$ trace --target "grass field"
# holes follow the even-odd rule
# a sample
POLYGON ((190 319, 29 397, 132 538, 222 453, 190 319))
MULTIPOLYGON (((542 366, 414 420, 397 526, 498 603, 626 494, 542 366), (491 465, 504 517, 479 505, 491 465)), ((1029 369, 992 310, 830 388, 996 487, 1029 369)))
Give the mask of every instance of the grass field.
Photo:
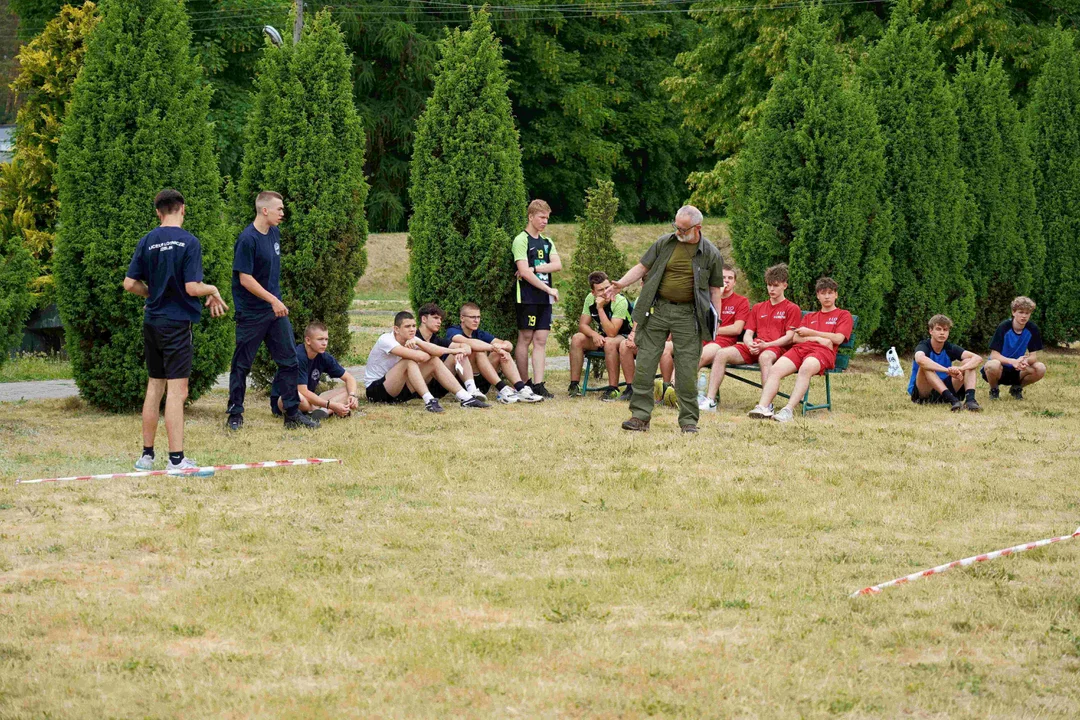
POLYGON ((187 450, 204 464, 315 456, 342 458, 343 466, 222 473, 213 479, 153 478, 14 487, 15 478, 128 470, 138 449, 138 418, 97 413, 72 400, 2 405, 0 417, 0 718, 387 717, 623 717, 1074 718, 1080 715, 1080 541, 1035 551, 853 600, 847 594, 860 587, 968 555, 1072 531, 1080 522, 1077 488, 1080 379, 1075 354, 1049 354, 1049 376, 1022 401, 1000 400, 980 415, 913 406, 879 359, 860 355, 834 386, 835 410, 782 426, 745 417, 757 397, 744 385, 724 384, 719 414, 704 416, 698 437, 678 434, 674 409, 658 408, 649 434, 629 436, 618 430, 626 406, 562 397, 542 405, 428 415, 419 406, 366 408, 366 416, 328 424, 315 434, 285 432, 254 397, 243 433, 224 435, 221 392, 201 399, 189 412, 187 450))
POLYGON ((59 379, 70 379, 72 375, 71 363, 66 358, 56 354, 42 353, 24 353, 20 352, 0 366, 0 383, 7 382, 39 381, 59 379))

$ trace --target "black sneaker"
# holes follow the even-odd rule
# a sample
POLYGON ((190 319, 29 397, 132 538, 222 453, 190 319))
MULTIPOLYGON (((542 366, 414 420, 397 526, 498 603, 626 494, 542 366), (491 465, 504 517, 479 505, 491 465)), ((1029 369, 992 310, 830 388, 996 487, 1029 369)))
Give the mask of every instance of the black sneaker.
POLYGON ((242 427, 244 422, 242 414, 229 414, 227 421, 227 429, 234 432, 239 431, 242 427))
POLYGON ((329 410, 322 408, 315 408, 308 416, 314 420, 319 421, 325 420, 330 417, 331 414, 329 410))
POLYGON ((619 391, 617 387, 612 386, 608 386, 600 390, 600 400, 607 402, 617 401, 619 398, 619 391))
POLYGON ((429 412, 438 414, 444 412, 444 408, 439 404, 438 399, 433 397, 433 398, 425 403, 425 409, 429 412))
POLYGON ((1000 387, 994 387, 989 390, 989 400, 996 400, 1000 399, 1000 387))
POLYGON ((699 432, 697 425, 681 425, 681 432, 685 434, 695 434, 699 432))
POLYGON ((295 414, 285 417, 284 426, 287 429, 296 429, 300 428, 311 429, 316 429, 321 426, 318 421, 300 412, 296 412, 295 414))
POLYGON ((471 397, 467 400, 461 401, 460 405, 462 408, 473 409, 486 409, 491 407, 491 405, 475 397, 471 397))
POLYGON ((1023 400, 1023 391, 1022 386, 1018 385, 1014 385, 1010 387, 1009 393, 1011 397, 1017 400, 1023 400))
POLYGON ((980 412, 982 408, 975 399, 965 401, 965 408, 969 411, 980 412))
POLYGON ((627 385, 618 399, 620 401, 627 402, 631 400, 633 395, 632 388, 630 385, 627 385))
POLYGON ((959 398, 955 398, 951 405, 951 412, 958 412, 964 410, 964 403, 959 398))
POLYGON ((545 388, 545 383, 541 382, 542 383, 532 383, 530 386, 534 394, 546 399, 554 399, 555 396, 545 388))
POLYGON ((567 389, 568 396, 572 398, 580 395, 580 390, 579 383, 572 381, 569 385, 567 389))
POLYGON ((278 417, 282 416, 282 412, 278 406, 279 396, 275 396, 271 395, 269 401, 270 399, 270 405, 271 411, 273 416, 278 417))

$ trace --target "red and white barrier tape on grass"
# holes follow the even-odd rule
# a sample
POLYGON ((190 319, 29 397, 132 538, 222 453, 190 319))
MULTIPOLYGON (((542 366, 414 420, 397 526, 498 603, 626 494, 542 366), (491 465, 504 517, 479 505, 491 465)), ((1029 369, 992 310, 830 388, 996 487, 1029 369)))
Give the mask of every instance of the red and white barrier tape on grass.
POLYGON ((193 474, 210 471, 241 470, 295 466, 342 463, 339 459, 308 458, 304 459, 285 460, 199 467, 180 472, 171 472, 167 470, 160 470, 81 476, 50 478, 27 480, 16 480, 16 485, 23 484, 34 484, 55 482, 78 481, 124 478, 135 478, 168 475, 176 476, 193 474))
POLYGON ((904 584, 926 577, 936 575, 957 567, 964 567, 994 559, 1045 546, 1074 539, 1080 536, 1080 527, 1070 535, 1049 538, 959 560, 905 576, 871 587, 867 587, 852 593, 850 597, 878 594, 884 589, 892 586, 904 584))

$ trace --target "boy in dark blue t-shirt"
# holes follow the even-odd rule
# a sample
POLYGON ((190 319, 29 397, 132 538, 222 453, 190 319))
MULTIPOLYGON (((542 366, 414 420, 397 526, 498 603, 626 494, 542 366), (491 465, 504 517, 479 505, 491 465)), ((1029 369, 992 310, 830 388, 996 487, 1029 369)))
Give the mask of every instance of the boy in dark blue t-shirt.
POLYGON ((949 403, 953 412, 965 409, 978 412, 982 409, 975 400, 976 372, 982 361, 982 357, 947 341, 953 325, 951 319, 940 314, 932 317, 928 322, 929 336, 916 346, 908 388, 908 392, 913 402, 918 404, 949 403), (965 402, 958 399, 961 394, 965 396, 965 402), (959 366, 952 365, 959 360, 959 366))
POLYGON ((1039 328, 1029 320, 1036 306, 1030 298, 1020 295, 1011 302, 1012 319, 1003 321, 997 328, 990 343, 991 357, 981 372, 990 386, 990 397, 993 401, 999 398, 999 384, 1010 385, 1010 395, 1017 400, 1023 399, 1023 387, 1033 384, 1045 376, 1046 366, 1037 360, 1037 351, 1044 349, 1039 328))
MULTIPOLYGON (((320 322, 312 322, 305 329, 304 342, 295 346, 295 350, 298 366, 298 390, 300 398, 300 411, 311 414, 314 419, 325 419, 331 416, 346 417, 358 410, 358 397, 356 380, 327 350, 329 338, 327 326, 320 322), (318 395, 317 390, 319 382, 324 376, 343 380, 344 385, 318 395)), ((271 390, 271 410, 276 416, 283 412, 283 403, 280 397, 280 388, 275 384, 271 390)))
POLYGON ((232 281, 233 295, 236 306, 236 344, 230 372, 227 428, 236 432, 242 427, 247 380, 258 346, 264 342, 278 369, 273 382, 279 389, 287 428, 303 427, 318 428, 318 422, 300 412, 300 400, 297 388, 297 360, 288 309, 281 300, 280 279, 280 236, 278 226, 284 218, 283 199, 277 192, 263 191, 256 198, 256 219, 240 233, 235 246, 232 281))
MULTIPOLYGON (((215 286, 203 282, 202 252, 199 239, 182 229, 186 210, 184 198, 177 190, 160 191, 153 202, 161 225, 140 239, 128 267, 123 285, 124 290, 146 298, 143 327, 144 353, 149 378, 142 412, 143 452, 135 466, 137 470, 152 471, 155 458, 154 445, 162 396, 166 396, 165 419, 169 448, 167 471, 181 473, 198 467, 194 460, 183 455, 184 410, 193 358, 192 325, 201 321, 202 306, 199 299, 204 296, 212 317, 221 317, 228 309, 215 286)), ((213 475, 211 470, 199 475, 213 475)))
POLYGON ((468 345, 472 351, 468 360, 462 362, 465 382, 476 379, 474 373, 478 371, 481 379, 486 385, 479 385, 480 392, 486 392, 493 384, 497 391, 496 400, 503 404, 522 402, 541 402, 544 398, 533 392, 529 385, 523 382, 512 354, 513 344, 479 328, 481 315, 479 306, 471 301, 460 306, 459 323, 447 329, 445 338, 451 342, 468 345), (499 377, 500 369, 509 384, 499 377))

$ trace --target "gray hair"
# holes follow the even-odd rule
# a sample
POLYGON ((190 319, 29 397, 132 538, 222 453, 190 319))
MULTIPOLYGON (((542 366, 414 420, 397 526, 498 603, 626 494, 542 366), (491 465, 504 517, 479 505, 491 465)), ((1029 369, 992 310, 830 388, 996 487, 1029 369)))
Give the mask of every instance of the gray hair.
POLYGON ((689 205, 685 205, 678 210, 676 214, 676 219, 682 217, 690 221, 692 225, 700 225, 703 221, 703 215, 695 206, 689 205))

